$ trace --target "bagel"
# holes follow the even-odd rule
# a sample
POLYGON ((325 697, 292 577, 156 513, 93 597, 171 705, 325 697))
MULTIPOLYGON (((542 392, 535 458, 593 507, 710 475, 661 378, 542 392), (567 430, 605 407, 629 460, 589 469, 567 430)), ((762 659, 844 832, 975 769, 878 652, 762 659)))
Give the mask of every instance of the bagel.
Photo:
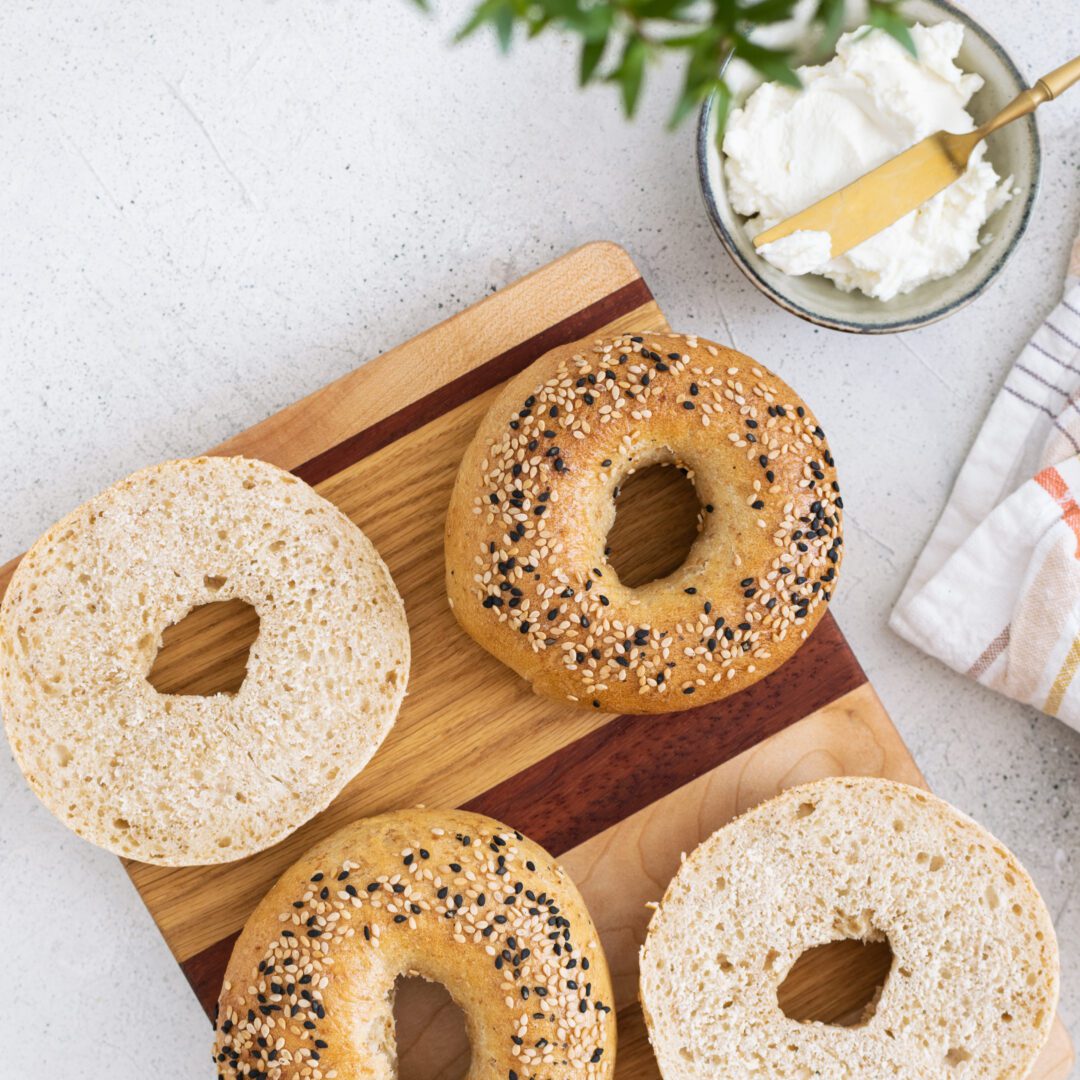
POLYGON ((796 651, 827 608, 841 559, 841 502, 832 458, 819 424, 794 392, 765 368, 740 353, 692 336, 665 333, 625 336, 553 349, 508 383, 498 395, 463 457, 445 525, 448 599, 460 624, 480 644, 547 696, 610 712, 666 712, 701 705, 741 690, 774 670, 796 651), (667 577, 633 589, 623 585, 606 557, 606 539, 615 519, 615 490, 635 469, 670 461, 687 469, 702 504, 699 534, 683 565, 667 577))
POLYGON ((403 603, 378 552, 351 521, 296 477, 266 463, 237 457, 171 461, 136 473, 75 510, 38 541, 20 562, 0 607, 0 707, 15 756, 35 793, 73 831, 120 855, 163 865, 211 863, 240 858, 275 843, 323 808, 368 761, 392 725, 406 689, 410 651, 403 603), (236 598, 253 605, 260 618, 259 636, 249 651, 246 678, 236 695, 160 695, 147 680, 165 629, 200 604, 236 598))
POLYGON ((641 959, 640 993, 651 1040, 664 1080, 813 1077, 996 1080, 1025 1077, 1050 1033, 1058 994, 1058 953, 1051 919, 1031 879, 1011 854, 984 829, 945 802, 923 791, 886 780, 853 777, 826 780, 791 789, 718 830, 686 859, 651 920, 641 959), (880 994, 854 1028, 788 1019, 778 1005, 778 988, 802 951, 843 938, 889 941, 894 961, 880 994))
POLYGON ((397 976, 417 975, 443 984, 462 1010, 473 1050, 467 1080, 600 1080, 614 1075, 615 1028, 610 977, 597 933, 577 889, 545 851, 515 831, 487 817, 465 811, 416 809, 360 820, 318 844, 287 871, 253 912, 233 950, 219 1002, 214 1057, 221 1078, 260 1077, 272 1080, 306 1077, 391 1079, 398 1075, 393 1008, 397 976))

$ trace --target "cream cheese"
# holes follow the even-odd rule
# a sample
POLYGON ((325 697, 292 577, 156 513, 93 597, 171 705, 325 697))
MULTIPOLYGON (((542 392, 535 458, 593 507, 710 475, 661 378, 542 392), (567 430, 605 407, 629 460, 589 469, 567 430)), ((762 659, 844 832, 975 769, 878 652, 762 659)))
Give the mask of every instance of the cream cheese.
MULTIPOLYGON (((758 88, 729 119, 723 142, 728 193, 733 210, 749 218, 746 228, 752 237, 840 188, 936 131, 965 132, 976 126, 965 107, 984 82, 978 74, 965 74, 955 63, 965 34, 960 23, 946 22, 930 27, 916 26, 911 30, 919 56, 913 57, 894 38, 880 30, 859 30, 841 37, 835 58, 822 66, 800 68, 801 90, 770 82, 758 88)), ((820 273, 845 291, 858 290, 883 301, 957 272, 978 248, 981 226, 1011 195, 985 157, 985 144, 979 145, 963 177, 916 210, 839 258, 831 259, 828 233, 801 231, 760 250, 772 265, 789 274, 820 273)))

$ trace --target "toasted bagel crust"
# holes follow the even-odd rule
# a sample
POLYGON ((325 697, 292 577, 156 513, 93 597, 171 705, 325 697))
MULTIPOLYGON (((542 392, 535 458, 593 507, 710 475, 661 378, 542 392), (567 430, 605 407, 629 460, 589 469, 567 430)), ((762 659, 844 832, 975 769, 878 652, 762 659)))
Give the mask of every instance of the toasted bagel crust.
POLYGON ((821 428, 798 396, 783 381, 743 354, 698 338, 674 334, 644 334, 569 345, 550 351, 505 386, 485 416, 461 463, 446 523, 447 593, 458 621, 481 645, 550 697, 612 712, 657 713, 698 706, 741 690, 774 670, 795 652, 825 611, 841 560, 841 502, 833 462, 821 428), (658 462, 673 462, 688 469, 702 504, 700 533, 683 565, 669 576, 637 588, 625 587, 606 557, 605 544, 615 516, 614 492, 630 472, 658 462))
POLYGON ((545 1080, 606 1080, 615 1074, 615 1023, 609 974, 596 931, 577 889, 545 851, 519 833, 487 817, 465 811, 417 809, 363 819, 325 839, 288 870, 251 915, 233 951, 219 1002, 215 1064, 224 1078, 259 1076, 274 1080, 321 1076, 392 1080, 398 1075, 393 1013, 395 981, 399 975, 417 975, 443 984, 463 1011, 472 1051, 468 1080, 541 1077, 545 1080))

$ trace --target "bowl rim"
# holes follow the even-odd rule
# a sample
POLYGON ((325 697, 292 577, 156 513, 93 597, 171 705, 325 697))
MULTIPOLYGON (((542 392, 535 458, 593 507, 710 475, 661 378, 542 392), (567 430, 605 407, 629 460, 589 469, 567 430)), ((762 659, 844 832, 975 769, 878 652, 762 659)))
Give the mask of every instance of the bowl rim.
MULTIPOLYGON (((869 323, 825 315, 803 306, 771 285, 742 254, 721 217, 710 175, 708 156, 713 141, 709 129, 718 97, 712 93, 704 102, 699 114, 696 144, 699 186, 712 225, 732 261, 754 286, 782 308, 818 326, 848 333, 874 335, 901 332, 929 325, 947 317, 974 301, 996 280, 1027 230, 1041 185, 1042 173, 1042 152, 1040 136, 1034 114, 1030 114, 1021 121, 1028 128, 1033 154, 1033 176, 1018 225, 1006 248, 982 278, 959 298, 921 315, 880 323, 869 323)), ((991 34, 964 11, 948 0, 929 0, 980 38, 997 56, 1012 77, 1019 91, 1027 88, 1028 83, 1012 58, 991 34)), ((732 60, 733 53, 728 54, 721 69, 721 76, 732 60)))

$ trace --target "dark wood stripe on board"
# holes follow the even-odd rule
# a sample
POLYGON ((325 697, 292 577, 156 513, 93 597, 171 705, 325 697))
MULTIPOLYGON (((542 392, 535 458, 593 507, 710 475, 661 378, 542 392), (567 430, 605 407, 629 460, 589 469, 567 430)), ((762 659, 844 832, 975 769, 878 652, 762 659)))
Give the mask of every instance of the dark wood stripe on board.
POLYGON ((292 470, 294 474, 313 486, 343 471, 354 463, 412 432, 515 375, 549 350, 577 340, 595 332, 614 320, 652 301, 654 297, 643 279, 637 278, 604 297, 447 383, 395 413, 353 435, 292 470))
MULTIPOLYGON (((518 829, 558 856, 864 684, 866 677, 831 615, 827 614, 801 649, 774 674, 728 699, 697 709, 658 715, 622 715, 465 803, 462 808, 490 815, 518 829)), ((208 1015, 212 1015, 237 932, 186 960, 180 965, 208 1015)))
POLYGON ((217 1001, 234 944, 240 935, 240 931, 236 931, 181 963, 180 967, 207 1015, 212 1022, 216 1022, 217 1001))
POLYGON ((831 615, 827 614, 806 642, 778 671, 731 697, 696 709, 657 715, 622 715, 464 804, 463 808, 488 815, 512 825, 555 854, 562 854, 864 684, 866 677, 831 615))

